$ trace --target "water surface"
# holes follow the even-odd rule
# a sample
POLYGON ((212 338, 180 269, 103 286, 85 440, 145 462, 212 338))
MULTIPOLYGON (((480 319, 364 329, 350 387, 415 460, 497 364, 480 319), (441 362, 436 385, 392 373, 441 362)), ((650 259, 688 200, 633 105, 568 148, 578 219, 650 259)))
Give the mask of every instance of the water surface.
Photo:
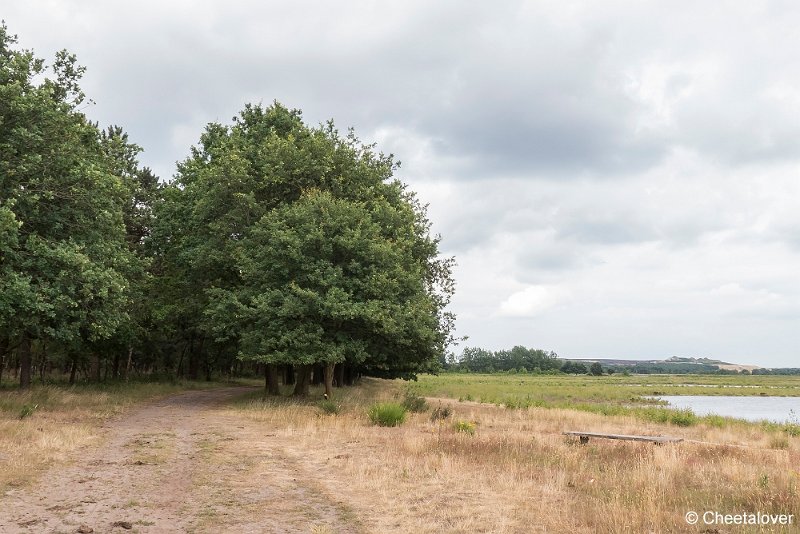
POLYGON ((783 423, 788 422, 797 423, 800 418, 800 397, 750 396, 656 396, 648 398, 660 399, 668 402, 670 407, 682 409, 689 408, 697 415, 715 415, 738 418, 750 421, 761 421, 765 420, 783 423))

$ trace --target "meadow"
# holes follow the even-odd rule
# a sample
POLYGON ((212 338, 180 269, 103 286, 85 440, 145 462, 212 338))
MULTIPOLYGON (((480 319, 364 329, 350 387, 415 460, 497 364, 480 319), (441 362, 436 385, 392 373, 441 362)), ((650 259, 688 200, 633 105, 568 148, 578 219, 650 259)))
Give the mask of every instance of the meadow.
MULTIPOLYGON (((214 532, 265 520, 286 521, 289 516, 299 532, 500 532, 657 533, 668 532, 798 532, 796 519, 800 514, 800 437, 788 427, 709 418, 675 419, 643 416, 641 410, 674 411, 647 403, 641 396, 661 392, 723 390, 797 394, 798 382, 788 377, 701 377, 667 376, 595 377, 504 375, 442 375, 421 377, 415 382, 362 379, 360 386, 336 389, 333 400, 321 401, 321 388, 313 388, 310 398, 262 398, 262 392, 250 390, 225 403, 204 408, 200 446, 189 457, 196 458, 187 492, 204 495, 204 507, 196 522, 196 532, 214 532), (684 517, 690 512, 795 514, 793 525, 742 526, 688 525, 684 517), (574 429, 612 433, 677 436, 685 441, 666 445, 594 439, 585 445, 562 434, 574 429), (392 427, 377 426, 373 417, 377 403, 408 406, 403 423, 392 427)), ((36 387, 28 393, 0 392, 0 485, 14 496, 36 480, 50 481, 44 470, 79 462, 86 452, 104 446, 126 414, 147 401, 206 383, 184 383, 72 388, 36 387)), ((147 426, 149 446, 161 439, 147 426)), ((129 463, 121 463, 119 469, 145 469, 129 463)), ((190 449, 188 440, 175 450, 190 449)), ((172 432, 162 439, 178 439, 172 432)))

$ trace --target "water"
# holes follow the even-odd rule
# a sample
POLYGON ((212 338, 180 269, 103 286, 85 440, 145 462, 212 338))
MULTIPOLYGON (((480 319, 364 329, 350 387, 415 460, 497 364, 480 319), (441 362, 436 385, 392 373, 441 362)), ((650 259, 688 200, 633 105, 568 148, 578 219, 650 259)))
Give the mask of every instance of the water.
POLYGON ((761 421, 765 420, 783 423, 788 422, 797 423, 800 418, 800 397, 748 396, 657 396, 652 398, 667 401, 672 408, 690 409, 698 416, 715 414, 720 416, 737 418, 752 421, 761 421))

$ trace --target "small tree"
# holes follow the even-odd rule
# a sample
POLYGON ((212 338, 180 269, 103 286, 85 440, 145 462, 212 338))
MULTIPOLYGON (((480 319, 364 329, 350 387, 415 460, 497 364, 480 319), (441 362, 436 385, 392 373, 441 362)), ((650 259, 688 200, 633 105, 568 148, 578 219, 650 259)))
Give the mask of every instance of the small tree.
POLYGON ((600 363, 598 362, 594 362, 590 367, 589 371, 591 375, 596 376, 601 376, 603 373, 603 369, 600 363))

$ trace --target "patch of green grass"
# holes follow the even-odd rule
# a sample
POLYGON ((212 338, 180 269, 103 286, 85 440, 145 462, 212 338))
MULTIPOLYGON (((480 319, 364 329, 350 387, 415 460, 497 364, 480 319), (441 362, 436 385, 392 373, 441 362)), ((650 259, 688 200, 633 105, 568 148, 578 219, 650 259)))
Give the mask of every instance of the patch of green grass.
POLYGON ((377 403, 370 407, 368 414, 369 418, 372 423, 380 426, 389 427, 399 426, 405 421, 406 409, 401 405, 394 403, 377 403))
POLYGON ((318 405, 320 409, 324 414, 331 415, 335 415, 339 413, 341 409, 341 405, 334 401, 329 399, 324 400, 319 402, 318 405))
POLYGON ((465 433, 471 436, 475 434, 476 426, 474 422, 465 421, 459 420, 454 423, 453 427, 455 431, 461 433, 465 433))

